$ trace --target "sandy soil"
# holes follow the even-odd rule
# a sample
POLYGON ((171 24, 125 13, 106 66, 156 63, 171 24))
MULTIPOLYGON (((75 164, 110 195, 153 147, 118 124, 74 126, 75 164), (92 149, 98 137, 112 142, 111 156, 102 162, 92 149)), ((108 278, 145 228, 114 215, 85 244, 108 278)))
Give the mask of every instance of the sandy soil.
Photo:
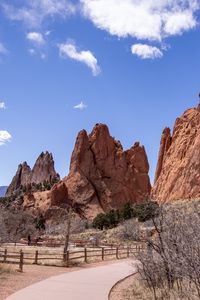
POLYGON ((7 297, 15 292, 28 286, 32 284, 48 278, 54 276, 64 273, 92 267, 105 265, 109 264, 116 263, 116 260, 112 261, 108 261, 99 263, 87 264, 82 265, 82 266, 70 268, 58 267, 37 266, 35 265, 25 265, 24 268, 24 272, 22 273, 16 271, 16 267, 11 266, 12 270, 12 272, 8 273, 0 274, 0 300, 4 300, 7 297))

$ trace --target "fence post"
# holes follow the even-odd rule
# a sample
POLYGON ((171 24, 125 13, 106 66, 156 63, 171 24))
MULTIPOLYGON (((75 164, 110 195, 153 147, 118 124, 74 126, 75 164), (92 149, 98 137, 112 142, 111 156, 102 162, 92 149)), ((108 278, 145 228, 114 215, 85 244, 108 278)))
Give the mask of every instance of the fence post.
POLYGON ((65 246, 63 253, 63 262, 66 262, 67 258, 67 250, 65 246))
POLYGON ((38 250, 36 250, 35 255, 35 259, 34 264, 36 264, 37 266, 38 262, 38 257, 39 253, 38 250))
POLYGON ((19 267, 19 271, 22 272, 23 272, 23 267, 24 259, 24 255, 22 250, 20 250, 20 256, 19 267))
POLYGON ((7 249, 5 249, 4 254, 4 264, 6 262, 7 256, 7 249))
POLYGON ((127 258, 129 258, 130 254, 130 249, 128 245, 127 247, 127 258))
POLYGON ((84 251, 84 262, 87 263, 87 248, 85 246, 84 251))
POLYGON ((116 247, 116 259, 119 259, 119 249, 120 248, 116 247))
POLYGON ((104 247, 102 247, 102 261, 104 261, 105 251, 104 247))
POLYGON ((67 250, 66 257, 66 264, 68 268, 69 266, 70 256, 69 258, 70 254, 69 250, 67 250))

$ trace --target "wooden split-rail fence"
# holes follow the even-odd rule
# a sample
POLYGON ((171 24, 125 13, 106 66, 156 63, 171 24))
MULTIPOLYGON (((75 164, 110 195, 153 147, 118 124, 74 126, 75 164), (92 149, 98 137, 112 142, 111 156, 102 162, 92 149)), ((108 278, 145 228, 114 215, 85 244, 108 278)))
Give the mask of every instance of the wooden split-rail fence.
POLYGON ((19 269, 22 273, 24 264, 46 265, 57 266, 64 266, 68 267, 82 263, 89 263, 108 260, 116 260, 128 258, 133 257, 144 249, 144 245, 136 245, 132 246, 121 246, 109 248, 108 247, 90 248, 84 248, 80 250, 69 250, 64 253, 60 251, 60 249, 52 251, 42 250, 43 249, 28 252, 28 249, 18 251, 19 252, 7 249, 0 250, 0 263, 17 264, 19 265, 19 269))
POLYGON ((21 250, 18 252, 8 252, 8 249, 6 249, 3 251, 0 250, 0 263, 2 263, 17 264, 19 267, 19 271, 22 272, 23 272, 24 258, 24 254, 22 250, 21 250))

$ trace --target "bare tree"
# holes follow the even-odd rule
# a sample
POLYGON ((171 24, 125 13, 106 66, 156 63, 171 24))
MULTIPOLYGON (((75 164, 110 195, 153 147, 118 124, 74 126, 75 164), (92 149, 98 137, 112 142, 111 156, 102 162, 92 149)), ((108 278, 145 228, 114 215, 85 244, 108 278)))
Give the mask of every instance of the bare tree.
POLYGON ((137 241, 141 239, 142 232, 141 230, 141 226, 139 222, 135 219, 131 219, 124 222, 119 233, 119 237, 123 240, 137 241))
POLYGON ((139 271, 140 275, 154 295, 154 299, 170 299, 171 295, 176 291, 176 295, 175 299, 200 299, 200 213, 199 206, 193 205, 191 204, 189 208, 187 206, 179 207, 181 206, 166 205, 162 206, 157 217, 153 217, 152 221, 155 233, 154 238, 146 238, 146 251, 139 255, 140 262, 139 271))
POLYGON ((36 231, 35 229, 34 222, 34 218, 26 213, 22 211, 13 212, 2 208, 0 208, 0 241, 5 242, 14 242, 15 244, 23 237, 27 237, 27 235, 32 234, 36 231))

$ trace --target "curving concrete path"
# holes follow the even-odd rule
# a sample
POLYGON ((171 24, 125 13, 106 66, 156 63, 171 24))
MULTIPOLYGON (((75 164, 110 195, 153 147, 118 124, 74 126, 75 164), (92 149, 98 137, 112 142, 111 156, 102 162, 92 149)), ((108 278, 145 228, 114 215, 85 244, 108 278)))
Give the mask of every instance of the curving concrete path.
POLYGON ((85 269, 83 270, 71 272, 50 278, 48 279, 32 285, 24 289, 19 291, 12 295, 7 298, 7 300, 75 300, 107 300, 109 292, 115 283, 124 278, 130 275, 136 271, 136 267, 134 267, 133 261, 125 261, 103 266, 85 269))

